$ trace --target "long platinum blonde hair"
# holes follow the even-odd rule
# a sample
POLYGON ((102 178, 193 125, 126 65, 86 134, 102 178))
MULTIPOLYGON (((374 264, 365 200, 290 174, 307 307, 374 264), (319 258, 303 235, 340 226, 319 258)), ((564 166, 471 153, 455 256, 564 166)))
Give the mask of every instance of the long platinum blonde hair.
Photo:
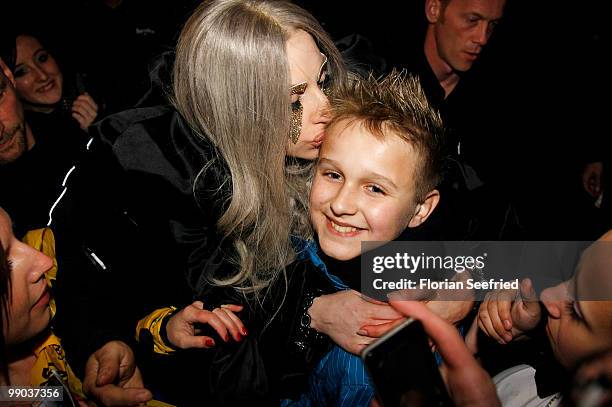
POLYGON ((280 275, 295 256, 290 237, 292 233, 304 233, 306 186, 304 173, 295 162, 290 163, 288 173, 285 158, 290 126, 289 66, 286 53, 286 42, 293 31, 301 29, 311 34, 320 48, 328 57, 331 75, 341 79, 345 74, 339 53, 326 33, 308 12, 287 1, 237 0, 213 0, 200 5, 188 20, 179 38, 173 75, 173 104, 198 135, 212 142, 231 173, 231 195, 223 197, 225 210, 217 223, 217 229, 224 239, 231 242, 234 250, 228 254, 237 271, 229 276, 205 276, 213 285, 238 287, 246 292, 259 293, 280 275))

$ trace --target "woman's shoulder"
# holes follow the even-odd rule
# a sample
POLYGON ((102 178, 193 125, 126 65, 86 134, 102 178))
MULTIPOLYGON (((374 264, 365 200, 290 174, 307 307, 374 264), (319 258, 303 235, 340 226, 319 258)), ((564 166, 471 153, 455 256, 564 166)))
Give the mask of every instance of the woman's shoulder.
POLYGON ((92 127, 93 135, 98 137, 107 143, 114 144, 128 137, 141 138, 147 135, 154 137, 164 134, 175 138, 194 139, 197 141, 205 141, 201 144, 207 144, 207 139, 196 135, 190 128, 177 111, 170 105, 160 105, 156 106, 135 108, 116 113, 105 118, 97 123, 92 127))
POLYGON ((185 189, 191 190, 197 176, 217 155, 213 146, 207 137, 196 134, 175 109, 168 104, 158 106, 132 109, 109 116, 95 125, 92 131, 93 140, 91 149, 109 148, 124 170, 162 176, 173 183, 181 183, 185 189), (95 146, 100 143, 103 147, 95 146))

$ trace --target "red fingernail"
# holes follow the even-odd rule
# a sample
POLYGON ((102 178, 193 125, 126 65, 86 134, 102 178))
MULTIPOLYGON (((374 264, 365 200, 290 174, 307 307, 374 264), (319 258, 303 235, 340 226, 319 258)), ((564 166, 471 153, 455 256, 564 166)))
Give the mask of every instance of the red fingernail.
POLYGON ((205 345, 209 347, 213 347, 215 344, 214 340, 210 339, 206 339, 205 344, 205 345))
POLYGON ((242 328, 241 331, 242 335, 246 336, 247 334, 248 336, 248 332, 246 328, 242 328))

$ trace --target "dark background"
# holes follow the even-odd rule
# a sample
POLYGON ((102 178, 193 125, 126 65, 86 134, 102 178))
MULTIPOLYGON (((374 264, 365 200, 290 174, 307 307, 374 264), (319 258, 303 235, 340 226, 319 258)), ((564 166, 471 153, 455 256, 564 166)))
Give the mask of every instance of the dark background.
MULTIPOLYGON (((611 49, 606 1, 508 0, 505 15, 485 51, 473 68, 482 79, 471 114, 475 125, 475 138, 486 153, 482 156, 483 176, 507 188, 508 195, 514 197, 527 222, 537 222, 545 216, 547 222, 538 227, 559 232, 578 229, 582 223, 599 223, 591 201, 581 190, 580 174, 585 162, 610 158, 610 132, 608 128, 608 107, 609 75, 603 60, 611 49)), ((41 33, 46 45, 58 58, 64 71, 86 72, 92 84, 92 93, 105 94, 106 114, 132 106, 149 87, 149 63, 163 51, 172 48, 184 21, 198 2, 193 0, 156 1, 126 0, 113 11, 99 1, 66 0, 61 2, 22 1, 2 7, 5 23, 41 33)), ((394 1, 386 0, 364 2, 346 1, 301 0, 296 2, 313 13, 335 40, 354 33, 362 34, 372 41, 374 52, 384 58, 392 58, 412 50, 421 41, 425 23, 423 16, 423 0, 394 1)), ((567 238, 591 238, 572 234, 567 238)))

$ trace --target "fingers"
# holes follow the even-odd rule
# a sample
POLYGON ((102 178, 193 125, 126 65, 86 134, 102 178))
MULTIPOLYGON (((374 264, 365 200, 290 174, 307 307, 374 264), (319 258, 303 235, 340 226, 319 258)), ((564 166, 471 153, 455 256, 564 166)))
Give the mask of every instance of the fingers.
POLYGON ((72 105, 72 117, 79 122, 81 129, 86 130, 90 126, 97 117, 98 107, 94 100, 87 94, 83 94, 76 98, 72 105))
POLYGON ((219 335, 226 343, 229 339, 228 329, 225 325, 217 315, 210 311, 204 310, 195 306, 203 303, 197 302, 185 308, 185 315, 187 323, 193 326, 193 324, 198 322, 210 325, 219 335))
MULTIPOLYGON (((186 323, 193 327, 193 323, 202 323, 210 325, 219 335, 225 342, 229 341, 230 335, 234 340, 239 341, 248 333, 243 323, 234 313, 241 311, 243 307, 238 305, 224 305, 219 308, 215 308, 212 312, 202 309, 204 303, 197 301, 184 309, 184 316, 186 323)), ((192 339, 194 335, 191 335, 183 335, 181 347, 183 346, 210 347, 215 345, 211 338, 205 337, 198 337, 207 339, 199 340, 192 339)))
POLYGON ((184 335, 179 340, 180 344, 179 348, 186 349, 196 348, 205 349, 214 347, 216 344, 214 340, 210 337, 206 336, 184 335))
POLYGON ((368 319, 373 320, 395 320, 399 318, 403 318, 403 315, 393 308, 387 304, 382 305, 370 303, 365 302, 366 312, 368 319))
MULTIPOLYGON (((96 370, 91 372, 94 374, 96 386, 101 386, 115 382, 118 378, 120 370, 121 360, 121 355, 116 352, 107 352, 104 348, 98 351, 91 357, 95 357, 95 361, 92 365, 92 369, 96 370)), ((89 360, 88 365, 89 367, 89 360)))
POLYGON ((435 290, 431 289, 408 289, 395 291, 392 294, 395 299, 400 300, 410 301, 414 300, 418 301, 431 300, 436 294, 435 290))
POLYGON ((468 363, 475 363, 473 358, 456 328, 439 317, 427 308, 423 303, 416 301, 399 301, 392 299, 390 305, 405 315, 419 320, 423 325, 426 332, 436 345, 438 351, 448 366, 452 368, 460 367, 468 363))
POLYGON ((519 286, 521 296, 521 300, 526 304, 532 304, 538 302, 538 297, 536 293, 530 278, 525 278, 521 283, 520 288, 519 286))
POLYGON ((582 177, 583 187, 587 193, 589 193, 592 197, 597 198, 601 191, 601 179, 603 168, 603 166, 601 162, 588 163, 583 172, 582 177))
POLYGON ((401 318, 385 323, 374 325, 368 325, 361 328, 357 333, 360 335, 366 336, 374 338, 378 338, 380 337, 390 330, 404 322, 407 318, 401 318))
POLYGON ((100 387, 94 387, 89 394, 95 399, 99 401, 102 405, 110 407, 119 406, 135 406, 146 402, 152 399, 152 393, 145 389, 123 388, 113 385, 107 385, 100 387))
POLYGON ((429 309, 448 322, 453 324, 458 322, 465 318, 472 308, 473 304, 473 301, 467 301, 436 300, 432 301, 428 301, 426 304, 429 309))
POLYGON ((152 394, 143 387, 142 379, 135 365, 133 357, 126 344, 114 341, 106 344, 89 358, 86 365, 83 386, 84 391, 94 399, 108 406, 118 406, 137 405, 152 399, 152 394), (129 384, 130 388, 124 388, 113 383, 129 384))
POLYGON ((247 333, 246 329, 241 321, 228 306, 223 306, 220 308, 213 309, 213 313, 218 316, 220 320, 225 326, 229 331, 234 340, 241 341, 247 333))
POLYGON ((485 300, 480 306, 478 314, 478 325, 483 332, 501 344, 505 344, 512 340, 511 327, 512 329, 512 319, 510 313, 512 305, 512 292, 504 290, 491 292, 486 295, 485 300))
POLYGON ((520 287, 520 304, 522 308, 522 311, 526 312, 528 316, 532 317, 537 315, 539 318, 540 310, 540 306, 537 295, 532 282, 528 277, 521 282, 520 287))

